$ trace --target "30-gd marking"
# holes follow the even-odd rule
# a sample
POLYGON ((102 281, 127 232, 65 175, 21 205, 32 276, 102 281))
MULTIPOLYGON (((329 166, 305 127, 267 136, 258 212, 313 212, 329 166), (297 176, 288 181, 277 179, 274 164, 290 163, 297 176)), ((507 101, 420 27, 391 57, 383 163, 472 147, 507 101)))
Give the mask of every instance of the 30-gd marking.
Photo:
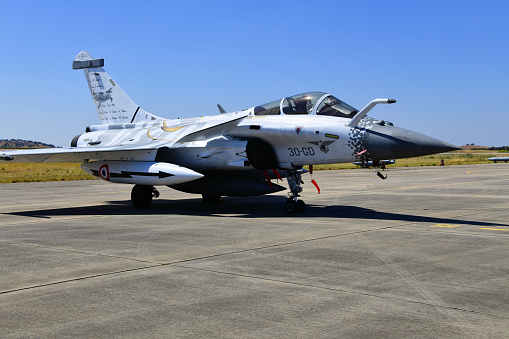
POLYGON ((296 148, 288 148, 289 154, 289 156, 302 156, 300 155, 307 156, 314 156, 315 154, 313 147, 304 147, 300 148, 294 147, 296 148))
POLYGON ((448 228, 453 228, 461 226, 457 224, 434 224, 436 225, 431 225, 431 227, 435 227, 448 228))

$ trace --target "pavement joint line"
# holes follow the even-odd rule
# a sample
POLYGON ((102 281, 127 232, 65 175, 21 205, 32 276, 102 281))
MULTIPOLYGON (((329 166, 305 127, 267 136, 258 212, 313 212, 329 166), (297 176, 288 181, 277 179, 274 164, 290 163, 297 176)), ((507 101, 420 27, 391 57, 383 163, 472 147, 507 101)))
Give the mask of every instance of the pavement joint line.
MULTIPOLYGON (((497 208, 499 209, 483 210, 469 213, 465 213, 455 216, 448 217, 451 218, 456 218, 468 216, 478 215, 488 213, 498 212, 505 211, 509 211, 509 208, 497 208)), ((507 225, 508 227, 509 225, 509 224, 507 225)))
MULTIPOLYGON (((364 292, 343 290, 326 287, 320 287, 312 285, 286 281, 239 274, 210 270, 189 267, 181 264, 228 255, 243 253, 298 244, 303 243, 328 239, 371 232, 398 228, 406 226, 421 223, 418 221, 414 221, 400 224, 359 231, 306 239, 289 242, 233 251, 194 258, 187 259, 164 263, 160 263, 144 260, 90 252, 67 249, 36 244, 22 243, 18 243, 4 240, 0 240, 1 243, 19 246, 29 246, 55 250, 59 251, 99 256, 141 262, 153 265, 141 267, 117 271, 98 274, 82 277, 53 282, 4 291, 0 291, 0 295, 5 294, 66 283, 125 273, 151 268, 169 266, 212 272, 222 274, 226 274, 263 280, 290 284, 340 292, 402 301, 462 311, 505 318, 509 319, 509 317, 493 314, 454 307, 392 297, 376 295, 364 292)), ((473 215, 503 210, 508 209, 499 209, 488 211, 481 211, 474 213, 470 213, 465 215, 473 215)))
MULTIPOLYGON (((214 255, 178 261, 174 263, 193 261, 212 257, 245 252, 290 245, 306 242, 328 239, 337 237, 357 234, 375 231, 398 228, 421 223, 418 221, 412 221, 401 224, 388 226, 372 229, 338 234, 321 237, 305 239, 285 243, 275 244, 247 249, 223 253, 214 254, 214 255)), ((22 243, 11 242, 4 240, 0 240, 0 242, 13 245, 38 247, 70 252, 93 255, 103 256, 149 263, 155 263, 139 259, 116 256, 90 252, 67 249, 36 244, 22 243)), ((487 210, 453 216, 447 218, 456 218, 461 217, 509 210, 509 209, 495 209, 491 210, 487 210)), ((102 215, 97 215, 95 217, 99 217, 102 215)), ((165 263, 157 263, 161 265, 165 263)))
POLYGON ((117 271, 97 274, 76 278, 69 279, 58 281, 42 284, 30 286, 14 289, 4 291, 0 291, 0 295, 12 293, 40 288, 45 287, 57 285, 72 282, 81 281, 89 279, 107 276, 125 273, 135 271, 152 268, 163 266, 163 265, 158 264, 154 265, 134 268, 117 271))
POLYGON ((180 263, 195 261, 228 255, 248 252, 280 247, 309 242, 322 240, 344 236, 392 228, 398 226, 387 226, 375 229, 359 231, 313 238, 298 240, 290 242, 274 244, 263 246, 239 250, 220 253, 199 257, 186 259, 163 263, 159 262, 155 262, 133 258, 124 257, 99 253, 82 251, 62 248, 36 244, 15 242, 4 240, 0 240, 0 243, 18 246, 36 247, 58 251, 83 254, 128 260, 151 264, 168 266, 180 263))
MULTIPOLYGON (((460 314, 455 314, 450 312, 453 307, 441 298, 415 276, 412 272, 394 260, 381 248, 377 244, 373 244, 370 240, 362 235, 358 235, 357 239, 361 241, 366 248, 376 257, 383 262, 388 269, 394 274, 398 276, 400 281, 401 281, 406 285, 412 288, 423 300, 422 302, 434 305, 439 310, 444 311, 443 315, 455 323, 461 323, 464 325, 471 325, 471 323, 460 314)), ((405 299, 409 299, 409 297, 401 297, 405 299)), ((415 299, 415 297, 410 297, 410 299, 415 299)), ((475 336, 479 337, 479 334, 475 336)))
POLYGON ((316 289, 331 291, 369 297, 392 300, 429 306, 471 313, 497 317, 507 319, 509 319, 509 316, 500 315, 452 306, 407 299, 395 297, 379 295, 365 292, 349 290, 337 288, 321 286, 296 282, 292 282, 280 279, 261 277, 243 274, 198 268, 177 264, 188 260, 184 260, 170 264, 156 264, 148 266, 134 268, 117 271, 98 274, 82 277, 64 280, 43 284, 36 285, 15 289, 0 291, 0 295, 24 291, 39 288, 52 286, 66 283, 86 280, 96 278, 120 274, 132 272, 147 269, 159 267, 169 266, 198 271, 227 275, 273 282, 316 289))
POLYGON ((3 240, 0 240, 0 243, 17 246, 29 247, 33 247, 53 250, 56 251, 75 253, 82 254, 98 256, 112 258, 120 259, 139 262, 144 263, 158 265, 162 265, 162 263, 159 263, 140 259, 132 258, 125 257, 99 253, 75 250, 62 248, 43 245, 38 244, 24 243, 15 242, 3 240))
MULTIPOLYGON (((52 217, 51 217, 46 218, 42 217, 28 220, 24 219, 28 217, 22 216, 21 217, 25 218, 21 220, 17 220, 10 222, 1 224, 2 227, 7 226, 14 226, 23 225, 38 224, 43 223, 47 221, 56 222, 60 221, 75 220, 95 218, 104 217, 104 215, 83 215, 81 216, 74 216, 62 217, 53 219, 52 217)), ((5 213, 0 213, 0 215, 5 215, 5 213)), ((30 216, 30 218, 34 218, 34 217, 30 216)))
POLYGON ((331 235, 320 237, 311 238, 282 243, 275 244, 251 248, 227 252, 214 254, 209 255, 200 257, 179 260, 177 261, 164 263, 163 265, 167 266, 174 265, 182 263, 214 258, 216 257, 229 255, 262 250, 304 243, 323 240, 353 235, 366 233, 397 228, 406 226, 420 222, 406 222, 403 224, 394 225, 390 226, 386 226, 373 229, 331 235))
MULTIPOLYGON (((199 257, 180 260, 174 262, 160 263, 143 260, 134 258, 130 258, 98 253, 74 250, 28 243, 20 243, 3 240, 0 240, 0 243, 22 246, 29 246, 55 250, 60 251, 107 257, 140 262, 159 265, 174 265, 180 263, 188 262, 235 254, 261 250, 293 245, 303 243, 323 240, 365 233, 369 232, 386 230, 398 228, 421 223, 418 221, 411 221, 400 224, 385 226, 372 229, 336 234, 287 242, 239 250, 215 254, 199 257)), ((474 213, 466 214, 467 215, 472 215, 493 212, 491 211, 482 211, 474 213)), ((496 212, 500 210, 492 210, 496 212)), ((457 216, 451 218, 457 218, 457 216)))
MULTIPOLYGON (((4 291, 0 291, 0 295, 10 293, 50 286, 71 282, 89 279, 106 276, 124 273, 150 268, 167 266, 180 267, 178 264, 212 258, 220 256, 228 255, 278 247, 313 241, 321 240, 329 238, 333 238, 341 236, 374 231, 375 230, 363 230, 365 231, 351 232, 347 234, 335 235, 310 239, 306 239, 287 243, 277 244, 242 250, 234 251, 195 258, 181 260, 173 262, 163 263, 159 263, 138 259, 95 253, 53 247, 36 244, 18 243, 2 240, 0 242, 1 243, 19 246, 25 246, 36 247, 55 250, 59 251, 76 253, 121 259, 141 262, 151 264, 150 266, 141 267, 93 275, 77 278, 42 284, 15 289, 4 291)), ((384 227, 388 229, 392 227, 384 227)))
MULTIPOLYGON (((298 240, 290 242, 269 245, 246 249, 222 253, 219 253, 207 256, 193 258, 167 263, 164 265, 173 265, 181 263, 195 261, 228 255, 241 253, 279 247, 292 245, 309 242, 330 239, 345 236, 360 234, 377 231, 388 230, 392 229, 401 228, 412 225, 422 223, 419 221, 411 221, 400 224, 386 226, 373 229, 331 235, 320 237, 298 240)), ((485 211, 481 211, 483 212, 467 214, 470 215, 475 214, 488 213, 485 211)), ((457 234, 457 232, 449 232, 453 234, 457 234)), ((457 216, 451 218, 457 218, 457 216)))
POLYGON ((418 304, 440 308, 465 312, 485 315, 508 319, 509 319, 509 316, 495 314, 457 307, 421 301, 395 297, 379 295, 366 292, 356 291, 338 288, 322 286, 318 286, 310 284, 296 282, 292 282, 280 279, 255 276, 244 274, 214 270, 191 267, 183 265, 172 265, 181 268, 206 272, 227 275, 273 282, 311 288, 331 291, 376 298, 386 299, 418 304))
MULTIPOLYGON (((505 239, 509 238, 509 234, 505 234, 490 232, 480 232, 464 231, 460 231, 457 228, 456 231, 450 231, 447 229, 440 229, 440 231, 435 230, 431 229, 408 229, 408 231, 424 233, 427 232, 438 232, 441 234, 469 237, 482 238, 488 238, 505 239)), ((472 227, 477 227, 476 225, 472 227)), ((471 226, 473 225, 468 225, 471 226)))

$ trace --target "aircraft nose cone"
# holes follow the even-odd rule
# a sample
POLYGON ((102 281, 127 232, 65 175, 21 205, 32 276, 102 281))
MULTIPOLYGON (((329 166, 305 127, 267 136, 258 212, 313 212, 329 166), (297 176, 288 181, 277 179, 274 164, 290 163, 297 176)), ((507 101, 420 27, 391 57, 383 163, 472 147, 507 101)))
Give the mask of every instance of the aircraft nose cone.
POLYGON ((366 131, 369 133, 368 142, 368 149, 369 153, 374 160, 388 159, 407 158, 427 155, 441 153, 460 149, 456 146, 431 137, 408 130, 392 126, 379 126, 375 125, 371 129, 366 131))

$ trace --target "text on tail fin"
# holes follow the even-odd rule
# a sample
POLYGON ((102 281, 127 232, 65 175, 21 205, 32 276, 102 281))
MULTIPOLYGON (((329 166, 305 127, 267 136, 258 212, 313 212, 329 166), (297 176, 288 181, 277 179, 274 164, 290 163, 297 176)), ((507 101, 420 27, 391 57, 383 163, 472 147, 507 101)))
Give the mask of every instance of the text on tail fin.
POLYGON ((99 118, 102 124, 112 124, 133 123, 147 121, 163 120, 163 119, 147 112, 138 106, 115 82, 104 69, 104 59, 93 59, 88 52, 82 50, 75 58, 73 62, 73 69, 83 69, 99 118))

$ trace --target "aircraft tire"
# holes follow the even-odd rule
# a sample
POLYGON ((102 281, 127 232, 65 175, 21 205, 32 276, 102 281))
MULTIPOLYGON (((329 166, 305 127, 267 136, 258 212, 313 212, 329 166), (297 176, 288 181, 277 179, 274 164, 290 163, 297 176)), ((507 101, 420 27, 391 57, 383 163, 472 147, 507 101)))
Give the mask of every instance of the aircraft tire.
POLYGON ((289 198, 286 203, 285 209, 287 213, 292 214, 296 213, 297 208, 297 204, 295 202, 292 198, 289 198))
POLYGON ((153 194, 153 186, 143 185, 138 185, 138 184, 133 187, 131 194, 131 199, 133 206, 137 209, 147 209, 151 206, 153 194))
POLYGON ((299 199, 296 203, 295 200, 293 198, 289 198, 286 203, 285 209, 287 213, 291 214, 300 213, 304 212, 306 206, 304 201, 300 200, 299 199))
POLYGON ((298 209, 298 213, 301 213, 305 211, 306 205, 304 201, 302 200, 298 200, 297 203, 298 209))

